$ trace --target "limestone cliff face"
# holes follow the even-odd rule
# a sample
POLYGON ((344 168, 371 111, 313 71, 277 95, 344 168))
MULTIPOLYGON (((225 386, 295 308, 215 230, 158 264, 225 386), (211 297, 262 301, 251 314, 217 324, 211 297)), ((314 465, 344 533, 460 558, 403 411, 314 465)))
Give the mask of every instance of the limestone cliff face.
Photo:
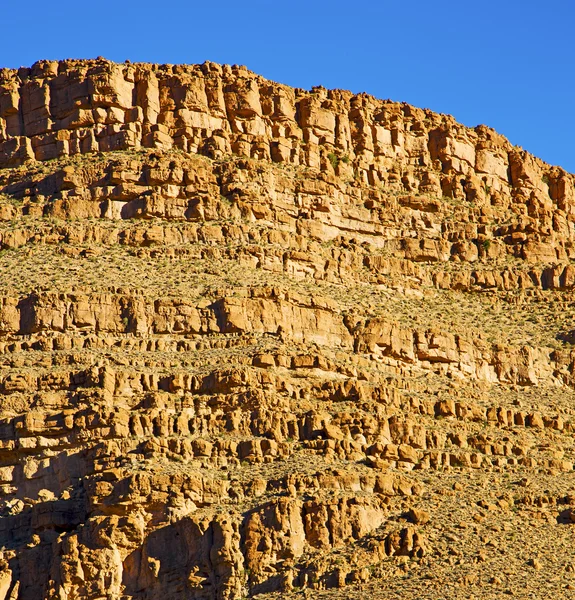
POLYGON ((563 538, 568 549, 574 499, 571 478, 575 459, 572 397, 575 389, 575 177, 534 158, 484 126, 469 130, 445 115, 339 90, 297 90, 265 80, 241 67, 125 64, 97 61, 38 62, 29 69, 0 72, 0 600, 201 598, 296 597, 302 591, 334 597, 468 597, 460 586, 475 587, 487 598, 486 584, 522 590, 525 562, 533 560, 532 593, 563 595, 573 570, 549 582, 541 565, 557 570, 545 540, 563 538))
MULTIPOLYGON (((207 63, 201 65, 120 65, 104 61, 68 61, 59 62, 39 61, 31 69, 0 70, 0 167, 21 165, 30 160, 45 160, 91 153, 148 148, 175 149, 216 159, 232 154, 264 161, 305 167, 372 187, 408 194, 399 203, 424 213, 437 211, 437 205, 427 199, 414 199, 410 196, 447 197, 474 205, 473 220, 468 227, 485 236, 489 219, 510 209, 522 219, 494 235, 510 236, 523 247, 524 258, 550 261, 573 258, 575 178, 561 169, 550 166, 510 144, 506 139, 484 126, 469 129, 456 123, 452 117, 344 91, 315 88, 309 92, 270 82, 242 68, 207 63)), ((408 243, 407 258, 448 256, 455 249, 408 243)), ((465 238, 457 250, 465 261, 477 258, 478 249, 465 245, 465 238)), ((166 183, 178 185, 196 183, 176 172, 166 183)), ((73 188, 73 169, 62 175, 61 190, 73 188)), ((137 190, 137 178, 118 182, 129 195, 131 183, 137 190)), ((300 192, 311 194, 332 190, 304 189, 300 192)))
POLYGON ((231 153, 257 159, 325 169, 329 161, 345 174, 355 164, 357 177, 372 185, 398 186, 402 189, 471 199, 499 196, 511 190, 527 204, 538 201, 550 208, 551 201, 565 211, 573 202, 573 177, 525 153, 485 126, 470 129, 457 124, 452 117, 340 90, 329 90, 319 87, 309 92, 270 82, 242 68, 206 63, 202 65, 120 65, 104 61, 67 61, 60 62, 40 61, 29 69, 0 71, 0 166, 18 165, 29 159, 44 160, 93 152, 145 148, 178 149, 215 158, 231 153))

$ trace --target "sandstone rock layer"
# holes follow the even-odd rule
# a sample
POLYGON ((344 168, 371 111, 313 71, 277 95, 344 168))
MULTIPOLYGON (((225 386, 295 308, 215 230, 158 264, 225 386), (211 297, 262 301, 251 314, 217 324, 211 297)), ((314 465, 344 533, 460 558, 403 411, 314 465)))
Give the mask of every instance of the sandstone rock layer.
POLYGON ((575 177, 530 155, 485 126, 467 129, 446 115, 339 90, 288 88, 236 66, 117 64, 102 60, 39 62, 27 69, 0 72, 0 600, 110 600, 284 598, 370 598, 567 597, 575 587, 571 523, 575 522, 574 448, 575 340, 575 177))

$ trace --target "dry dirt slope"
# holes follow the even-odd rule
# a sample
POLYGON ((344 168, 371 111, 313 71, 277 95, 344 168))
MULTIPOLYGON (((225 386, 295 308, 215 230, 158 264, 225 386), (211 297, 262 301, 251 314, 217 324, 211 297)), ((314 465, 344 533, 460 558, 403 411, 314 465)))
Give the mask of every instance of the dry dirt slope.
POLYGON ((117 64, 101 61, 38 62, 30 68, 0 73, 0 600, 110 600, 284 598, 570 598, 575 592, 574 394, 575 390, 575 177, 534 158, 484 126, 468 130, 448 116, 344 91, 296 90, 265 80, 242 67, 117 64))

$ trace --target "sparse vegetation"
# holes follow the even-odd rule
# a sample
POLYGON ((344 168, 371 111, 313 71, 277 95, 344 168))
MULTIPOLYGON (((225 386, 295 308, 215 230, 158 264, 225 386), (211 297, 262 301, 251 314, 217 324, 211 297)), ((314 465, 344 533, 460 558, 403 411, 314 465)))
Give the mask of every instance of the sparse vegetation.
MULTIPOLYGON (((508 588, 517 594, 537 580, 532 596, 561 598, 571 584, 572 542, 573 404, 575 311, 571 239, 559 233, 568 210, 559 211, 542 190, 487 184, 496 174, 476 171, 459 156, 431 161, 426 128, 446 120, 391 103, 382 105, 380 119, 398 122, 410 142, 367 160, 356 142, 354 183, 350 157, 321 143, 298 147, 297 136, 288 137, 294 163, 273 164, 265 159, 266 140, 228 128, 221 134, 262 157, 258 160, 219 153, 218 161, 173 149, 79 155, 0 171, 0 189, 26 181, 25 192, 0 194, 0 385, 3 437, 1 516, 10 535, 4 572, 24 573, 43 547, 58 542, 41 560, 48 574, 70 572, 66 590, 44 586, 52 596, 84 597, 108 576, 118 590, 97 589, 98 598, 145 588, 154 595, 169 580, 192 595, 267 596, 270 585, 283 600, 303 594, 334 598, 485 596, 508 588), (551 576, 536 578, 539 563, 546 565, 551 576)), ((166 98, 179 69, 164 68, 166 98)), ((185 113, 166 116, 165 130, 185 113)), ((198 80, 213 82, 205 64, 198 80)), ((238 122, 247 132, 250 119, 243 114, 238 122)), ((268 96, 262 118, 275 106, 268 96)))
POLYGON ((332 152, 327 153, 327 157, 334 170, 337 170, 340 160, 340 159, 336 153, 332 152))

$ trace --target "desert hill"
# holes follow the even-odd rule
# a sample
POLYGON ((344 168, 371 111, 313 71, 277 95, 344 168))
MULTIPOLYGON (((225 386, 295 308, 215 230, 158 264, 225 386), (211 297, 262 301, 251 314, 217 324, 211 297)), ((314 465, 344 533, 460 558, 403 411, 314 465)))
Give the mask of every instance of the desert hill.
POLYGON ((0 72, 0 600, 112 600, 284 598, 564 598, 575 591, 575 480, 575 177, 530 155, 487 127, 466 128, 447 115, 339 90, 288 88, 236 66, 120 64, 99 60, 41 61, 28 68, 0 72))

